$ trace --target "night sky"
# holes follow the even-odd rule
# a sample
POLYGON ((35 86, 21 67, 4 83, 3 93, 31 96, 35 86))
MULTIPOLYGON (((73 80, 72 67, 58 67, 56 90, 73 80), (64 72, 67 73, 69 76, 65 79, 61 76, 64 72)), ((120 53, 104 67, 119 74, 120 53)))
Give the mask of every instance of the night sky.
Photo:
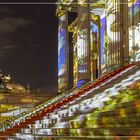
MULTIPOLYGON (((36 88, 40 88, 55 87, 56 89, 57 83, 57 29, 56 4, 47 4, 41 5, 43 4, 38 5, 28 4, 0 4, 0 68, 4 74, 10 74, 13 80, 25 86, 28 82, 31 88, 35 89, 36 88)), ((32 2, 38 2, 40 1, 29 1, 32 2)), ((18 1, 19 2, 27 2, 25 1, 18 1)), ((41 2, 45 2, 45 1, 41 1, 41 2)))

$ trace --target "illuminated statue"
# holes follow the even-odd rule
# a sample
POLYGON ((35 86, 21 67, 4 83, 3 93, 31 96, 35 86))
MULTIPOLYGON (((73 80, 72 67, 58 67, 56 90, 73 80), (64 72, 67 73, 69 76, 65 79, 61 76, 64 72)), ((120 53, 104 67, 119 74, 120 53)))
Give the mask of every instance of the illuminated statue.
POLYGON ((6 88, 5 79, 5 78, 1 72, 0 77, 0 88, 6 88))
POLYGON ((14 92, 23 93, 24 92, 25 94, 26 90, 21 84, 20 84, 13 81, 10 75, 3 75, 1 72, 0 75, 0 89, 2 89, 2 92, 12 92, 16 93, 14 92))

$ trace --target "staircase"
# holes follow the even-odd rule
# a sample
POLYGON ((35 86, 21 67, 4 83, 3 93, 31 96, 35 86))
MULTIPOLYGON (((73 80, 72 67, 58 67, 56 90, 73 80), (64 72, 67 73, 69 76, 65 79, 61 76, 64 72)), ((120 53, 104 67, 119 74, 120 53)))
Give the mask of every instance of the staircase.
POLYGON ((28 111, 23 113, 15 118, 4 123, 0 128, 1 134, 0 132, 1 138, 11 140, 53 140, 63 140, 67 139, 71 140, 80 139, 86 140, 90 139, 105 140, 140 140, 140 63, 136 63, 124 67, 117 70, 109 74, 94 82, 91 82, 85 85, 78 89, 74 89, 68 92, 50 100, 28 111))

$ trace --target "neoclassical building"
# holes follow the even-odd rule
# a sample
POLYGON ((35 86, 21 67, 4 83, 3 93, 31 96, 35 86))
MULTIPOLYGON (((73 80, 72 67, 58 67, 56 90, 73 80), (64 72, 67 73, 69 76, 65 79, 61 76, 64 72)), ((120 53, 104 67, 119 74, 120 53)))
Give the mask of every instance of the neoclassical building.
POLYGON ((89 81, 94 80, 99 78, 106 73, 109 73, 110 71, 127 64, 140 60, 140 0, 58 0, 57 8, 56 12, 58 17, 58 91, 60 92, 68 90, 70 86, 75 87, 80 86, 80 85, 89 81), (72 14, 76 15, 76 17, 73 21, 69 23, 69 15, 72 14), (70 34, 72 34, 72 41, 70 38, 70 34), (70 79, 72 79, 72 83, 69 83, 70 79), (72 42, 72 46, 70 45, 70 41, 72 42), (72 74, 69 72, 72 71, 72 74))

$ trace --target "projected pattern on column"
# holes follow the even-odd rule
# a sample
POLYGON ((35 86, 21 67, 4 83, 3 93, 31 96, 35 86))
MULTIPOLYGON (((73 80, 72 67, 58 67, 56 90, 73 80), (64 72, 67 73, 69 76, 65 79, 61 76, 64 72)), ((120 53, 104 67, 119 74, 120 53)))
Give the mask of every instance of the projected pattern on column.
MULTIPOLYGON (((89 28, 90 30, 89 25, 90 25, 89 18, 89 13, 88 8, 90 7, 83 5, 85 6, 79 5, 78 10, 78 24, 77 41, 77 47, 78 63, 78 78, 79 82, 85 80, 85 81, 90 79, 90 69, 89 64, 90 66, 89 59, 89 28)), ((79 2, 80 4, 80 1, 79 2)))
POLYGON ((140 60, 140 1, 138 0, 136 0, 132 2, 130 1, 128 5, 129 7, 129 14, 128 12, 129 16, 129 52, 130 60, 131 62, 138 61, 140 60))
POLYGON ((67 15, 65 14, 66 15, 61 15, 63 16, 59 17, 59 21, 58 36, 58 90, 61 91, 66 90, 68 87, 68 48, 67 33, 67 15))
POLYGON ((107 57, 107 63, 108 69, 113 69, 121 65, 123 65, 126 63, 128 63, 128 20, 127 22, 128 18, 127 13, 128 8, 127 4, 127 0, 122 1, 125 2, 123 3, 120 1, 122 0, 114 0, 116 1, 112 1, 108 2, 106 13, 107 25, 107 34, 105 42, 106 43, 107 51, 106 55, 107 57))
POLYGON ((104 17, 101 19, 101 23, 100 36, 100 40, 101 44, 100 42, 101 53, 100 51, 101 55, 101 69, 102 73, 104 73, 106 69, 105 64, 105 38, 106 24, 106 17, 104 17))
POLYGON ((98 37, 97 32, 99 31, 98 26, 93 22, 95 21, 91 21, 90 24, 91 31, 90 32, 90 56, 91 70, 91 80, 95 80, 97 77, 97 70, 98 56, 98 44, 97 46, 98 38, 97 40, 98 37))

